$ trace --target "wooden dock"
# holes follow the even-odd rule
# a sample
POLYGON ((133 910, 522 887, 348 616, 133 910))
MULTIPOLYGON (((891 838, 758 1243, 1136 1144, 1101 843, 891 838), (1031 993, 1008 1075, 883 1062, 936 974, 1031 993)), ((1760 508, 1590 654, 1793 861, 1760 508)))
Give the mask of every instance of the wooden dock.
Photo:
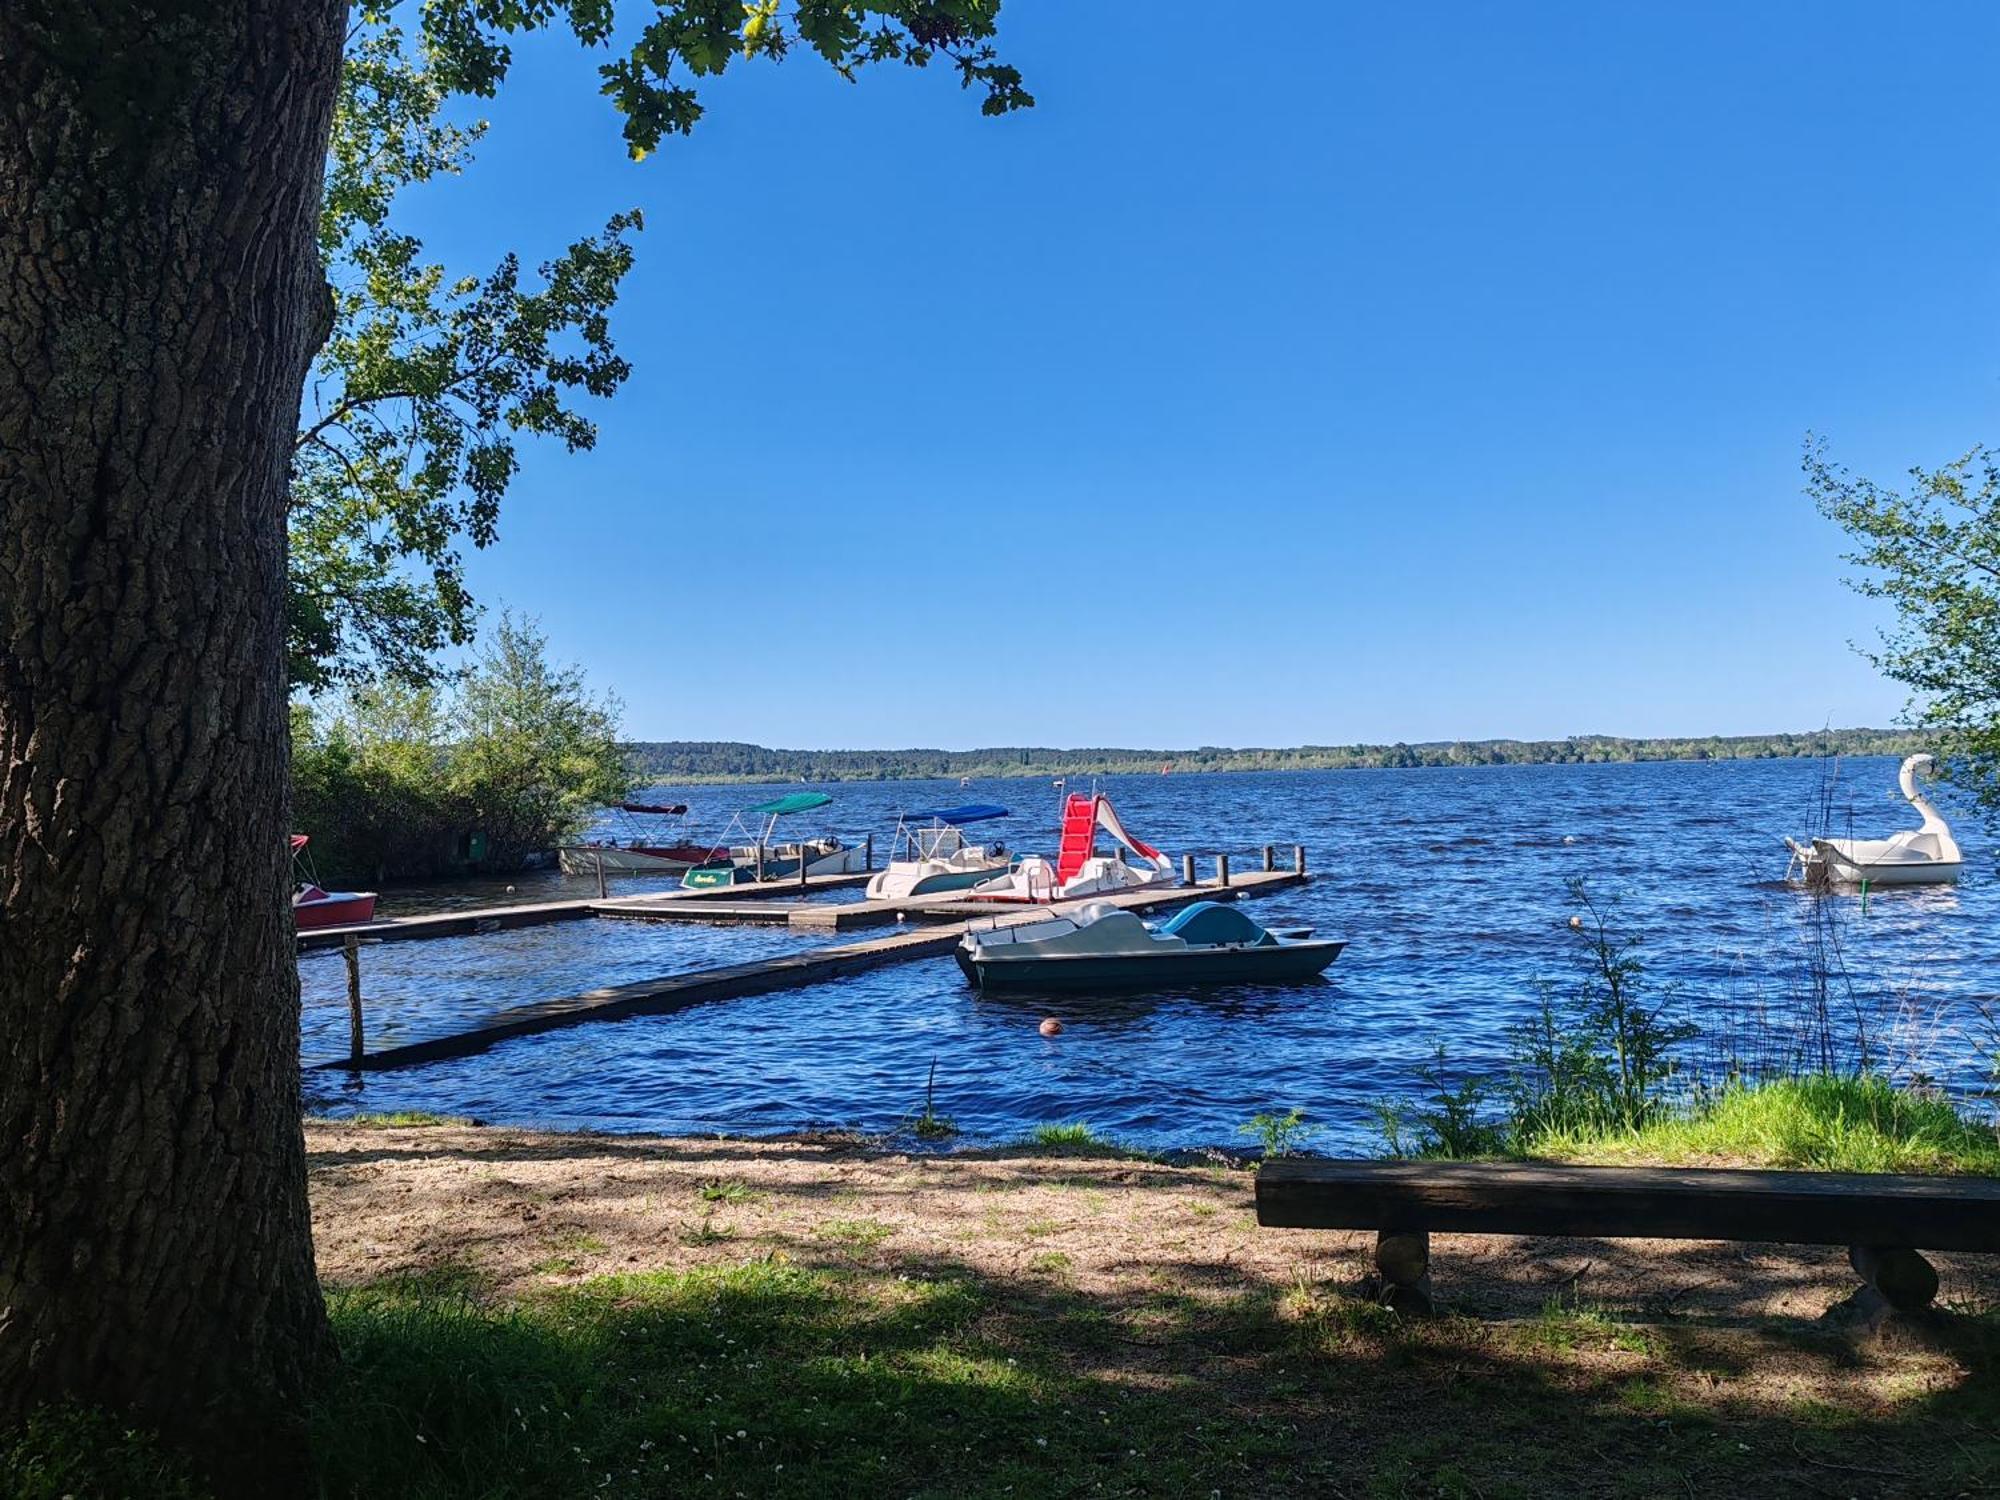
MULTIPOLYGON (((681 907, 690 915, 698 908, 759 909, 748 905, 860 887, 871 877, 869 871, 810 877, 803 887, 798 881, 768 881, 761 884, 677 891, 634 897, 593 898, 476 908, 305 930, 298 934, 298 951, 342 947, 350 934, 366 942, 394 942, 488 933, 609 914, 635 902, 648 908, 681 907)), ((786 921, 783 914, 765 920, 786 921)), ((733 920, 754 920, 740 915, 733 920)))
MULTIPOLYGON (((917 930, 741 964, 711 968, 510 1007, 452 1034, 310 1065, 314 1069, 381 1070, 472 1055, 508 1039, 590 1022, 675 1012, 710 1001, 813 985, 871 969, 950 953, 970 925, 989 920, 1010 924, 1028 922, 1081 905, 1023 906, 954 902, 920 907, 923 916, 937 919, 917 930)), ((1215 883, 1128 891, 1091 898, 1139 912, 1167 910, 1198 901, 1260 895, 1299 885, 1308 877, 1294 869, 1236 873, 1226 887, 1215 883)), ((631 916, 629 903, 581 903, 603 915, 631 916)), ((822 908, 833 913, 851 911, 851 905, 822 908)), ((886 903, 855 903, 859 906, 897 907, 886 903)))

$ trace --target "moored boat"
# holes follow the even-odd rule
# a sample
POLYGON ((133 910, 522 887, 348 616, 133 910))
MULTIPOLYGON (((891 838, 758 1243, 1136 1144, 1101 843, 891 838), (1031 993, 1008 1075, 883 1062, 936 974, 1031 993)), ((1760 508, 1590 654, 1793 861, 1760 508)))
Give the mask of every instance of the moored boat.
POLYGON ((625 832, 609 834, 599 840, 561 846, 558 850, 560 869, 564 875, 592 875, 601 868, 605 873, 664 874, 683 873, 710 858, 712 847, 687 837, 684 821, 689 808, 684 804, 627 803, 617 804, 613 811, 621 817, 625 832), (675 820, 651 831, 638 819, 662 818, 675 820))
POLYGON ((1158 849, 1130 835, 1106 794, 1096 792, 1068 794, 1062 816, 1059 851, 1055 861, 1031 855, 1010 866, 1007 872, 973 886, 965 895, 970 900, 1016 903, 1047 903, 1154 885, 1177 884, 1172 860, 1158 849), (1097 854, 1097 834, 1100 829, 1111 836, 1121 851, 1109 857, 1097 854))
POLYGON ((1803 844, 1788 837, 1785 842, 1793 855, 1787 878, 1796 870, 1807 885, 1839 884, 1881 886, 1954 882, 1962 872, 1963 855, 1944 819, 1916 786, 1917 773, 1929 770, 1935 762, 1929 754, 1907 756, 1899 768, 1898 783, 1902 795, 1919 814, 1922 826, 1877 840, 1816 837, 1803 844))
POLYGON ((1193 903, 1157 925, 1108 902, 1098 901, 1035 921, 1006 925, 1000 921, 966 932, 954 954, 966 977, 984 991, 1101 991, 1241 983, 1294 984, 1317 978, 1341 954, 1345 941, 1312 939, 1310 929, 1267 930, 1234 906, 1208 901, 1193 903))
POLYGON ((866 897, 876 900, 900 900, 961 893, 971 886, 1006 872, 1011 859, 1004 845, 967 843, 963 830, 967 826, 1010 816, 1007 808, 988 804, 974 804, 935 811, 908 812, 899 817, 890 862, 868 882, 866 897))
POLYGON ((376 892, 348 891, 329 891, 320 885, 305 854, 310 838, 305 835, 290 835, 290 847, 299 881, 292 898, 296 929, 300 930, 367 923, 373 920, 378 897, 376 892))
POLYGON ((706 851, 704 859, 686 871, 681 884, 692 890, 799 877, 801 862, 807 877, 859 872, 864 868, 865 852, 833 836, 779 843, 773 841, 779 818, 828 806, 834 799, 821 792, 793 793, 744 809, 735 815, 722 840, 706 851), (750 820, 763 819, 762 833, 753 833, 750 820), (730 833, 741 832, 745 842, 730 843, 730 833))

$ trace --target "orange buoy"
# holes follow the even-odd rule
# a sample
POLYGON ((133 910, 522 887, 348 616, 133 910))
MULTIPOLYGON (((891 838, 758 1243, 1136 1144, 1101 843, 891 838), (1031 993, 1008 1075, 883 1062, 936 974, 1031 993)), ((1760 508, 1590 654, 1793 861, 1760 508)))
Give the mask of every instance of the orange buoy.
POLYGON ((1057 1019, 1053 1017, 1042 1019, 1038 1028, 1041 1035, 1048 1037, 1056 1036, 1063 1031, 1063 1024, 1057 1019))

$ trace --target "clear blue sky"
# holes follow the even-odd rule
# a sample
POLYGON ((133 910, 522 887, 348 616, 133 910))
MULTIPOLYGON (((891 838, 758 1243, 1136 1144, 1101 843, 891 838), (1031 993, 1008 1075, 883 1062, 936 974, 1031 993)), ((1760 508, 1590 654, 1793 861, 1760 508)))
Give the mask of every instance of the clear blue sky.
POLYGON ((744 739, 785 746, 1274 744, 1612 733, 1743 732, 1890 721, 1903 696, 1850 651, 1877 617, 1840 584, 1840 539, 1799 493, 1798 452, 1809 428, 1880 479, 2000 436, 2000 5, 1739 3, 1219 6, 1183 0, 1008 0, 1003 51, 1026 71, 1038 109, 987 120, 947 73, 882 70, 849 86, 806 55, 725 78, 695 136, 631 165, 585 53, 550 40, 526 45, 471 173, 409 195, 410 221, 452 265, 475 271, 511 246, 532 260, 634 204, 649 218, 618 320, 635 377, 606 405, 595 453, 530 452, 493 547, 470 564, 475 591, 540 617, 558 652, 622 695, 635 737, 744 739))

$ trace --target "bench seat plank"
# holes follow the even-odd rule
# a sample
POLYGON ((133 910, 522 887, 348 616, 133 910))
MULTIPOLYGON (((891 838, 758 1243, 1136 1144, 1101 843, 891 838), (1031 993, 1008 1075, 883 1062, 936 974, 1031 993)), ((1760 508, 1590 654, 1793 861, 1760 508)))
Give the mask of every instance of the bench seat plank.
POLYGON ((2000 1252, 2000 1178, 1409 1160, 1382 1161, 1276 1158, 1260 1166, 1256 1186, 1258 1223, 1273 1227, 1597 1237, 1716 1239, 1771 1243, 1862 1245, 1938 1250, 2000 1252))

